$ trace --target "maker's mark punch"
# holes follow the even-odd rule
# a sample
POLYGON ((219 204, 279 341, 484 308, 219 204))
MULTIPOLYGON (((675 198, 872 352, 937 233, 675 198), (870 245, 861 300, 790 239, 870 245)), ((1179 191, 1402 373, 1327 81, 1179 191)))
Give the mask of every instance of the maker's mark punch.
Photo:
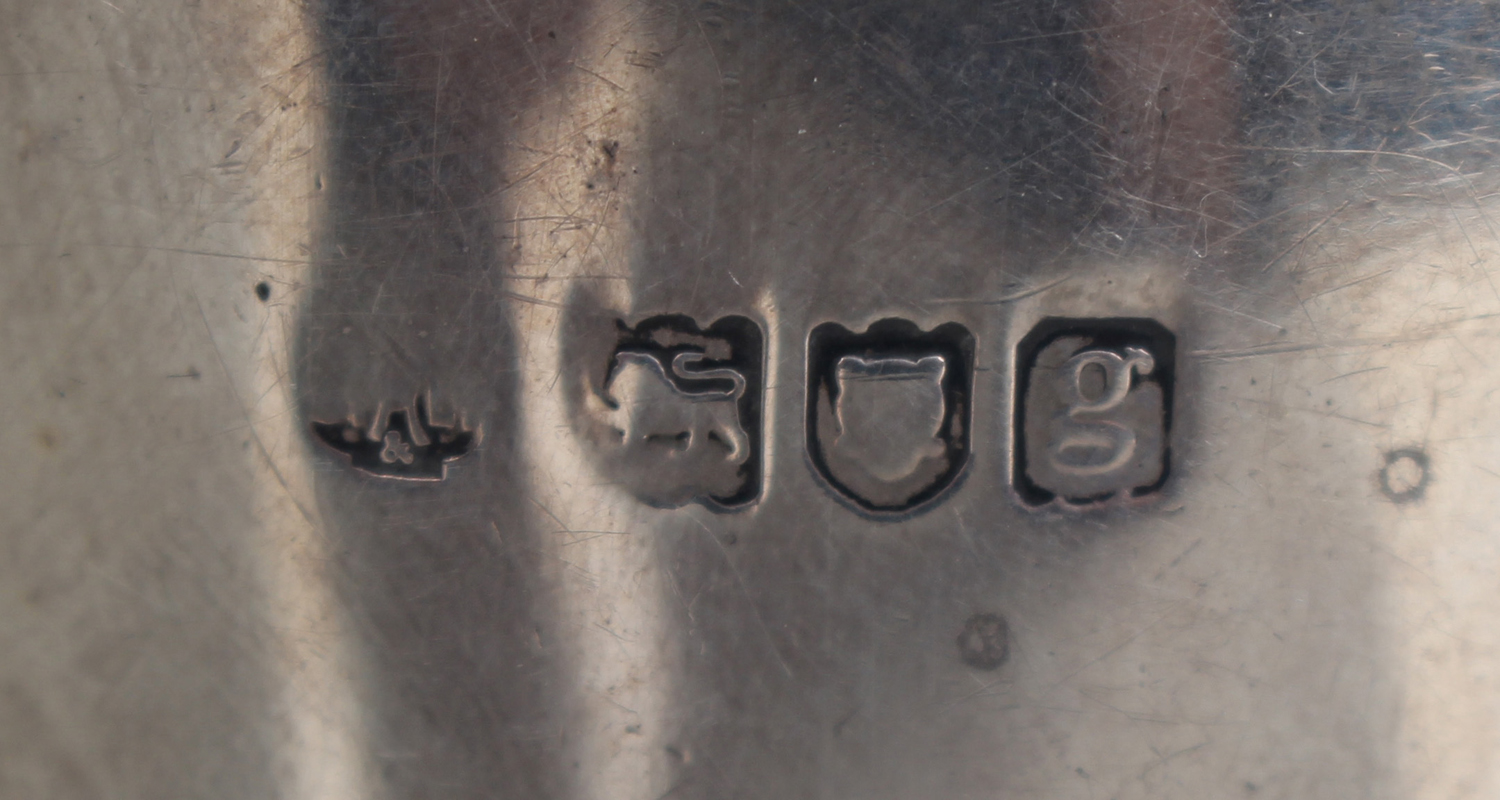
POLYGON ((410 408, 396 408, 383 417, 378 408, 368 425, 362 425, 352 413, 345 421, 336 423, 312 422, 314 435, 327 446, 348 456, 353 467, 370 475, 401 480, 438 481, 446 477, 447 464, 468 454, 480 442, 482 430, 467 428, 461 416, 450 427, 432 423, 428 398, 418 395, 410 408))

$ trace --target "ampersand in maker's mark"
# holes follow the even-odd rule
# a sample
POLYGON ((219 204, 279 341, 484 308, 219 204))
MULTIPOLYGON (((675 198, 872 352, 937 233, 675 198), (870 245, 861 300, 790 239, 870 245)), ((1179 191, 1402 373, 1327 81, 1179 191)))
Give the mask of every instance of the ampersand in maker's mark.
POLYGON ((446 478, 447 464, 468 454, 480 441, 482 431, 468 429, 461 417, 451 426, 433 424, 427 398, 419 395, 410 408, 397 408, 385 416, 377 409, 368 425, 361 424, 353 413, 344 421, 335 423, 313 422, 312 427, 315 436, 326 446, 349 457, 351 465, 362 472, 379 477, 405 480, 436 481, 446 478))
POLYGON ((381 460, 389 465, 398 462, 408 465, 414 463, 414 456, 410 446, 406 442, 402 434, 395 430, 388 430, 384 438, 385 447, 381 452, 381 460))

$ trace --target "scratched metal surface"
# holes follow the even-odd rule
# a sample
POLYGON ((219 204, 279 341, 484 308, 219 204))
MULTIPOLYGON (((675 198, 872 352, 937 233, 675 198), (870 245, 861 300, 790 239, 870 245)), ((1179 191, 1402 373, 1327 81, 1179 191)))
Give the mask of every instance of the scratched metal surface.
POLYGON ((1500 99, 1500 21, 1485 2, 747 0, 325 0, 321 3, 65 0, 1 4, 0 128, 5 477, 0 499, 0 797, 1115 798, 1490 798, 1500 791, 1500 420, 1500 234, 1493 166, 1500 99), (1136 457, 1106 462, 1087 449, 1128 428, 1136 457))

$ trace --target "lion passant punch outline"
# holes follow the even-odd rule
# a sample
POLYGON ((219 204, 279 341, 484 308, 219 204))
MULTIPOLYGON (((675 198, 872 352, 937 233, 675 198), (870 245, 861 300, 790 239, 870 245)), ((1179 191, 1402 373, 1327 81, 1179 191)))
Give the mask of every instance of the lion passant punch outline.
POLYGON ((747 387, 746 377, 730 368, 689 369, 706 359, 705 353, 678 352, 671 361, 671 377, 659 358, 650 353, 635 351, 616 352, 616 364, 604 386, 605 401, 610 406, 605 415, 608 424, 620 434, 622 443, 627 447, 647 445, 653 442, 673 442, 672 451, 691 451, 699 442, 717 440, 729 449, 724 460, 736 465, 744 463, 750 456, 749 436, 739 421, 739 402, 747 387), (730 381, 730 388, 694 390, 682 386, 678 381, 712 381, 730 381))

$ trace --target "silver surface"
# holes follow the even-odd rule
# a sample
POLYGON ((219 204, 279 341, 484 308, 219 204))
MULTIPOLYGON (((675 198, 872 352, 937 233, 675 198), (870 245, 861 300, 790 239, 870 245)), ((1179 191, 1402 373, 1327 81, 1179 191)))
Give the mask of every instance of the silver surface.
MULTIPOLYGON (((1301 3, 646 2, 329 0, 323 4, 64 0, 0 4, 1 256, 6 469, 0 501, 0 797, 1119 798, 1489 798, 1500 792, 1500 421, 1500 243, 1493 163, 1499 24, 1481 2, 1301 3), (1175 335, 1167 481, 1152 492, 1083 507, 1031 504, 1017 493, 1017 344, 1047 319, 1153 319, 1175 335), (972 336, 972 368, 946 355, 943 392, 916 379, 827 403, 874 479, 843 492, 816 463, 809 338, 829 322, 857 335, 891 318, 924 333, 955 323, 972 336), (386 478, 426 425, 483 434, 437 481, 386 478), (313 422, 345 422, 390 450, 363 470, 315 435, 313 422), (950 483, 907 508, 922 458, 962 464, 950 483), (724 319, 748 320, 760 351, 736 351, 724 319), (398 408, 410 412, 404 437, 376 428, 398 408), (666 316, 677 321, 657 339, 630 338, 666 316)), ((848 372, 927 357, 880 340, 848 372)), ((1082 374, 1054 412, 1113 397, 1082 374)), ((1151 402, 1113 419, 1150 427, 1151 402)), ((1167 366, 1156 352, 1129 397, 1167 366)))

